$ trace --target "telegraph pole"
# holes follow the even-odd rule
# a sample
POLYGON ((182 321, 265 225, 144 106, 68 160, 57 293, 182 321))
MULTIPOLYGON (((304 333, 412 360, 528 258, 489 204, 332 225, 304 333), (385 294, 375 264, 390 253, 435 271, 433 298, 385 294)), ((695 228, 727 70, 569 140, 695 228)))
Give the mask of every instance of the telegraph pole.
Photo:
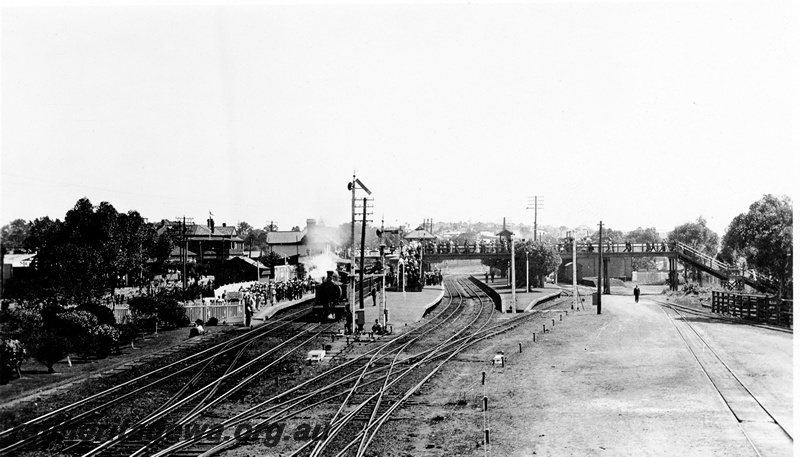
POLYGON ((356 285, 355 276, 355 223, 356 179, 355 170, 354 172, 352 181, 350 184, 350 188, 352 192, 351 205, 351 258, 350 281, 350 297, 351 321, 351 329, 354 334, 355 332, 355 283, 356 285))
POLYGON ((528 200, 528 210, 533 209, 534 211, 534 241, 538 241, 538 210, 543 203, 543 196, 536 196, 530 197, 529 195, 528 200))
POLYGON ((515 246, 513 234, 510 238, 511 252, 511 281, 512 301, 512 305, 511 313, 516 313, 516 286, 515 281, 516 277, 515 272, 515 246))
POLYGON ((602 276, 603 259, 602 250, 603 228, 603 224, 600 220, 599 227, 598 252, 599 256, 598 269, 597 292, 597 315, 601 314, 601 308, 602 286, 602 276))

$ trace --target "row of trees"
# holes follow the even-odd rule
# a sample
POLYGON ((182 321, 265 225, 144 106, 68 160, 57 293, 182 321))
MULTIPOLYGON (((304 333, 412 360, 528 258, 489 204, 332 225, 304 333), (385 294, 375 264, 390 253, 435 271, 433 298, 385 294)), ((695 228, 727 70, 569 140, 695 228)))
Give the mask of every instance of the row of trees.
POLYGON ((121 280, 127 276, 130 283, 141 286, 149 284, 156 275, 165 273, 177 234, 167 231, 160 233, 136 211, 120 213, 110 203, 104 202, 96 206, 83 197, 67 212, 63 221, 46 217, 27 223, 19 219, 2 228, 2 254, 14 250, 23 250, 37 253, 26 274, 15 276, 3 284, 3 308, 0 312, 0 350, 3 356, 0 365, 0 380, 6 380, 25 358, 31 357, 44 364, 52 374, 55 362, 71 356, 104 358, 143 329, 156 329, 156 323, 169 326, 185 325, 188 321, 184 308, 170 297, 152 297, 129 303, 133 319, 123 324, 117 323, 112 310, 100 303, 103 298, 114 294, 121 280), (14 299, 15 307, 8 307, 9 299, 14 299))
POLYGON ((173 233, 168 231, 161 234, 136 211, 120 213, 109 203, 103 202, 95 208, 88 199, 82 198, 67 212, 63 221, 46 217, 36 219, 25 228, 19 221, 14 221, 8 231, 11 236, 9 242, 4 238, 3 249, 19 246, 36 254, 28 275, 21 278, 14 278, 5 285, 4 295, 27 301, 39 301, 68 307, 97 302, 105 295, 113 294, 120 282, 126 275, 133 284, 144 286, 150 283, 155 276, 165 272, 166 264, 175 242, 173 233))

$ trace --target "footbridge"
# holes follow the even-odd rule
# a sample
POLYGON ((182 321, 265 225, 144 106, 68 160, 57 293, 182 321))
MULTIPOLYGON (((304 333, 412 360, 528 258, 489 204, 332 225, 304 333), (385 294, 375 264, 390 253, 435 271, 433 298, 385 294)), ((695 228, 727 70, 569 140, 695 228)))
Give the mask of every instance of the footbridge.
MULTIPOLYGON (((762 292, 775 293, 775 287, 769 278, 753 270, 743 270, 719 261, 681 242, 664 242, 660 243, 607 243, 600 247, 595 243, 581 243, 577 245, 575 254, 576 260, 600 259, 600 250, 602 249, 604 280, 608 277, 608 260, 615 257, 633 258, 638 257, 659 257, 669 259, 670 284, 673 290, 677 290, 677 261, 681 263, 721 279, 726 288, 733 290, 742 290, 745 285, 762 292)), ((461 245, 429 243, 423 247, 423 258, 425 262, 436 263, 452 259, 510 259, 510 249, 507 243, 488 244, 468 243, 461 245)), ((571 262, 573 257, 572 244, 558 244, 557 248, 564 263, 571 262)))

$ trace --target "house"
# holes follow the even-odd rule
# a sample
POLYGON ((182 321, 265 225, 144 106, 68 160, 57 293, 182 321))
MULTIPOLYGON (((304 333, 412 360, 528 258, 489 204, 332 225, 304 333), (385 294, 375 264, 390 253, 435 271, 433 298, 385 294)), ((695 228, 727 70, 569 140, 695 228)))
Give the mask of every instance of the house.
POLYGON ((213 220, 209 219, 209 225, 189 224, 183 225, 179 223, 170 221, 163 221, 157 230, 159 234, 167 230, 173 230, 177 235, 177 244, 169 259, 181 263, 185 248, 188 262, 195 261, 202 265, 220 265, 226 260, 243 255, 243 239, 237 235, 235 227, 228 227, 225 222, 220 226, 215 226, 213 220), (181 242, 181 232, 183 228, 183 242, 181 242))
POLYGON ((267 244, 269 252, 274 252, 285 258, 294 258, 299 259, 305 257, 309 257, 325 253, 335 253, 339 248, 341 244, 338 242, 336 230, 332 228, 317 225, 315 219, 307 219, 305 228, 300 231, 277 231, 267 232, 267 244))
POLYGON ((7 254, 3 256, 2 265, 2 284, 4 285, 10 279, 16 277, 23 277, 29 273, 31 263, 36 255, 35 253, 31 254, 7 254))

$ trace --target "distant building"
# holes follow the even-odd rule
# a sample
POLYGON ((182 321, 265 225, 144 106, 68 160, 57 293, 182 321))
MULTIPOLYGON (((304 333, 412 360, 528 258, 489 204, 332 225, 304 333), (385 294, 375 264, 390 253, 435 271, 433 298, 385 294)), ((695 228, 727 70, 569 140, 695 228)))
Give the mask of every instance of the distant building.
POLYGON ((166 230, 171 230, 178 235, 178 241, 170 256, 170 260, 178 262, 182 261, 183 250, 186 248, 187 262, 196 262, 202 265, 220 265, 226 260, 243 255, 243 239, 237 235, 235 227, 229 227, 224 223, 220 226, 214 226, 210 219, 210 225, 186 224, 184 233, 185 245, 180 241, 182 227, 180 223, 164 220, 158 230, 159 234, 166 230))
POLYGON ((36 255, 35 253, 31 254, 7 254, 3 256, 2 267, 2 284, 5 285, 6 281, 15 277, 23 277, 29 273, 31 263, 36 255))
POLYGON ((299 258, 318 255, 325 253, 337 253, 341 245, 337 238, 337 234, 335 229, 323 226, 318 226, 315 219, 307 219, 305 228, 300 231, 279 231, 267 232, 267 248, 269 252, 273 252, 285 258, 299 258))

